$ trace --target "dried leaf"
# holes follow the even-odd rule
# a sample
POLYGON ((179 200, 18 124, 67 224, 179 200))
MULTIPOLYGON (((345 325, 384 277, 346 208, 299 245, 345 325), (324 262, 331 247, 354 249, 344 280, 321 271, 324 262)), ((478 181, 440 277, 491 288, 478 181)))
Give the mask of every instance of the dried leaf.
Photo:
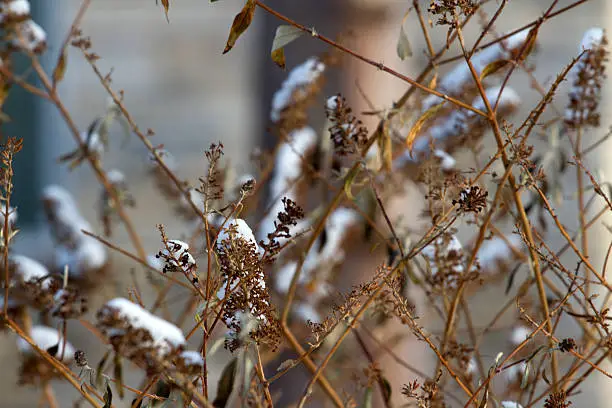
POLYGON ((406 139, 406 145, 411 152, 415 140, 418 134, 427 120, 431 119, 440 109, 444 106, 445 102, 441 102, 440 104, 437 104, 431 107, 420 116, 417 120, 411 129, 406 139))
POLYGON ((436 72, 431 79, 428 85, 429 88, 432 89, 436 89, 438 80, 438 73, 436 72))
POLYGON ((282 371, 294 365, 296 360, 292 359, 288 359, 286 360, 285 360, 278 366, 277 371, 278 372, 282 371))
POLYGON ((360 165, 357 165, 348 173, 345 179, 344 186, 344 190, 348 199, 353 200, 356 198, 353 196, 351 187, 356 177, 359 173, 360 169, 360 165))
POLYGON ((364 398, 362 406, 362 408, 372 408, 373 406, 373 391, 372 387, 368 387, 365 391, 364 398))
POLYGON ((286 67, 285 57, 283 48, 278 48, 280 49, 274 50, 271 53, 271 58, 275 63, 277 65, 282 69, 285 69, 286 67))
POLYGON ((227 53, 232 49, 240 35, 245 32, 250 25, 253 19, 254 13, 256 8, 256 4, 254 0, 247 0, 242 10, 236 15, 232 24, 226 45, 223 54, 227 53))
POLYGON ((409 57, 413 55, 409 41, 404 29, 403 24, 400 28, 400 31, 398 39, 396 51, 398 56, 402 61, 409 57))
POLYGON ((495 73, 504 67, 509 63, 509 61, 504 59, 494 61, 486 65, 484 69, 482 71, 480 75, 480 80, 482 80, 487 77, 495 73))
POLYGON ((104 355, 98 364, 96 370, 96 376, 95 383, 94 387, 100 386, 102 383, 104 368, 108 359, 110 356, 111 351, 109 349, 104 355))
POLYGON ((514 58, 521 62, 525 60, 528 55, 535 49, 539 27, 539 25, 535 25, 529 32, 525 41, 525 45, 519 48, 515 53, 514 58), (524 50, 519 56, 519 54, 522 49, 524 50))
POLYGON ((224 408, 228 401, 234 386, 235 378, 237 370, 237 358, 233 358, 224 368, 218 383, 217 395, 212 405, 216 408, 224 408))
POLYGON ((67 66, 67 52, 65 48, 60 55, 52 75, 53 85, 54 89, 58 83, 62 81, 65 75, 66 70, 67 66))
POLYGON ((304 34, 305 32, 293 26, 285 25, 280 25, 276 30, 275 36, 273 40, 271 52, 271 58, 277 65, 283 69, 285 68, 285 64, 284 47, 304 34))
POLYGON ((409 57, 413 55, 411 47, 406 33, 404 29, 404 24, 409 14, 410 10, 408 10, 404 15, 401 22, 400 27, 400 31, 397 44, 396 51, 398 56, 402 61, 409 57))
POLYGON ((123 399, 124 397, 122 368, 122 364, 120 356, 116 354, 115 353, 113 365, 114 363, 113 372, 114 376, 116 381, 117 381, 117 388, 120 399, 123 399))
POLYGON ((385 402, 389 403, 391 399, 392 392, 392 388, 390 382, 384 377, 380 377, 380 382, 382 390, 383 397, 385 401, 385 402))
POLYGON ((161 0, 162 6, 164 7, 165 15, 168 22, 169 20, 168 16, 169 8, 169 0, 161 0))

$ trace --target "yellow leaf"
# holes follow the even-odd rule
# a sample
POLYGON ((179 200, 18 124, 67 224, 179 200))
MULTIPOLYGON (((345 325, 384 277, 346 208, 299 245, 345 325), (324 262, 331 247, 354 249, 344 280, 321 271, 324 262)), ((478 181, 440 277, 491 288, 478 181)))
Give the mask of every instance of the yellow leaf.
POLYGON ((285 65, 284 47, 304 34, 304 31, 300 29, 293 26, 287 25, 282 25, 277 27, 273 41, 271 51, 271 56, 273 61, 280 67, 284 69, 285 65))
POLYGON ((412 147, 415 140, 419 132, 422 128, 426 121, 430 119, 444 106, 445 102, 440 103, 431 107, 420 116, 417 120, 410 131, 406 139, 406 144, 409 150, 412 151, 412 147))
POLYGON ((493 61, 485 66, 480 75, 480 80, 482 80, 487 77, 495 73, 499 70, 506 66, 509 62, 508 60, 503 59, 501 60, 493 61))
POLYGON ((232 24, 226 45, 223 54, 227 53, 232 49, 240 35, 245 32, 250 25, 253 19, 254 13, 256 8, 256 4, 254 0, 247 0, 247 1, 242 10, 236 15, 232 24))
POLYGON ((277 64, 280 68, 285 69, 286 65, 285 61, 284 50, 283 48, 279 48, 275 50, 272 50, 271 55, 272 60, 277 64))
POLYGON ((438 73, 436 72, 430 81, 428 85, 429 88, 432 89, 436 89, 437 85, 438 77, 438 73))

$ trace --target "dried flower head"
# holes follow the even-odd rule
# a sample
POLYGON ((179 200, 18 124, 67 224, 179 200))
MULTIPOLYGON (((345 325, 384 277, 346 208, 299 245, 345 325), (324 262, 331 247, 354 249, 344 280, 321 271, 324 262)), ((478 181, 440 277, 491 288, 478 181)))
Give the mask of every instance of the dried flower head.
POLYGON ((482 190, 479 186, 472 186, 461 190, 460 194, 458 199, 452 201, 452 205, 458 205, 460 211, 465 212, 471 212, 478 213, 486 208, 488 193, 486 190, 482 190))
POLYGON ((567 400, 568 396, 565 390, 560 391, 551 393, 546 399, 544 404, 544 408, 568 408, 572 405, 571 401, 567 400))
POLYGON ((186 342, 182 332, 177 326, 152 314, 138 305, 124 298, 116 298, 107 302, 97 313, 97 327, 107 336, 116 353, 125 357, 137 364, 144 366, 150 371, 159 371, 164 364, 171 363, 166 359, 172 359, 175 354, 183 350, 186 342))
POLYGON ((238 219, 232 219, 223 228, 217 239, 216 250, 219 260, 222 283, 216 297, 223 302, 222 311, 222 317, 230 331, 230 335, 226 343, 226 347, 233 351, 242 345, 247 338, 266 343, 275 348, 278 343, 280 335, 280 327, 274 315, 274 309, 271 304, 264 276, 263 261, 261 257, 263 249, 259 247, 251 230, 244 220, 238 219))
POLYGON ((156 258, 162 260, 164 264, 162 271, 163 273, 172 272, 193 272, 197 266, 194 258, 189 251, 189 245, 183 241, 177 240, 166 240, 165 244, 166 248, 160 251, 156 254, 156 258))
POLYGON ((358 153, 365 144, 368 136, 368 131, 361 121, 356 119, 352 114, 352 110, 348 105, 345 98, 339 94, 329 98, 326 102, 325 109, 327 117, 332 125, 329 130, 335 149, 338 154, 343 155, 350 153, 358 153))
MULTIPOLYGON (((53 378, 61 376, 48 362, 44 360, 30 344, 24 338, 17 338, 17 345, 22 357, 22 362, 19 372, 19 384, 43 384, 53 378)), ((65 363, 69 363, 73 358, 75 350, 71 344, 63 339, 57 330, 46 326, 37 325, 32 327, 29 336, 35 345, 55 358, 65 363)))
POLYGON ((475 12, 477 5, 474 0, 430 0, 430 4, 428 10, 431 14, 438 16, 437 25, 448 25, 452 28, 456 27, 459 15, 470 16, 475 12))

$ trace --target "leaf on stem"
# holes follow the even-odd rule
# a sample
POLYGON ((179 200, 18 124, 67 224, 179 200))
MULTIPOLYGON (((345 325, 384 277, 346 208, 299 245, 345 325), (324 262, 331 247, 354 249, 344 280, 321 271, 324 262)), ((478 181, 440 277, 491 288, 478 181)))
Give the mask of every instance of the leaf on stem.
POLYGON ((485 66, 480 75, 480 80, 482 80, 491 75, 495 73, 507 65, 510 61, 509 61, 505 59, 500 59, 502 60, 497 60, 490 63, 485 66))
POLYGON ((60 55, 52 75, 53 85, 54 89, 58 83, 62 81, 65 75, 66 70, 67 66, 67 52, 65 48, 60 55))
POLYGON ((398 56, 402 61, 409 57, 413 55, 411 47, 406 33, 404 29, 404 24, 407 17, 409 13, 409 11, 405 13, 401 23, 399 35, 396 50, 398 56))
POLYGON ((422 114, 417 120, 411 129, 406 139, 406 145, 411 152, 415 140, 420 131, 426 122, 430 119, 437 114, 444 105, 445 101, 442 102, 431 107, 422 114))
POLYGON ((112 402, 113 396, 112 391, 109 384, 107 382, 106 387, 106 389, 104 395, 103 394, 104 406, 101 408, 111 408, 112 406, 112 402))
POLYGON ((302 30, 293 26, 287 25, 279 25, 276 30, 272 45, 271 54, 272 59, 280 68, 285 69, 285 64, 284 47, 304 34, 302 30))
POLYGON ((231 50, 242 33, 244 33, 251 23, 253 19, 254 13, 256 8, 256 4, 254 0, 247 0, 242 10, 236 15, 232 24, 226 45, 223 54, 225 54, 231 50))
POLYGON ((170 3, 169 5, 169 0, 161 0, 161 3, 164 9, 165 14, 167 22, 168 20, 169 22, 168 11, 169 13, 169 9, 170 3))
POLYGON ((352 187, 351 187, 356 177, 359 173, 360 169, 360 165, 356 165, 347 175, 345 179, 344 186, 344 190, 346 195, 348 199, 352 200, 356 199, 355 198, 352 193, 352 187))

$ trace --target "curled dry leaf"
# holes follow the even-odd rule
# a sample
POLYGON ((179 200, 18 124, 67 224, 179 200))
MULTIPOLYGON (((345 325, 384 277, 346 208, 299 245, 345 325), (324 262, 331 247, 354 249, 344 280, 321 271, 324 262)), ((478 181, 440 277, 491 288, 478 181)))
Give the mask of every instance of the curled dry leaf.
POLYGON ((232 24, 226 45, 223 54, 227 53, 232 49, 235 44, 237 40, 246 30, 250 25, 253 19, 254 14, 256 6, 255 0, 247 0, 242 10, 236 15, 232 24))

